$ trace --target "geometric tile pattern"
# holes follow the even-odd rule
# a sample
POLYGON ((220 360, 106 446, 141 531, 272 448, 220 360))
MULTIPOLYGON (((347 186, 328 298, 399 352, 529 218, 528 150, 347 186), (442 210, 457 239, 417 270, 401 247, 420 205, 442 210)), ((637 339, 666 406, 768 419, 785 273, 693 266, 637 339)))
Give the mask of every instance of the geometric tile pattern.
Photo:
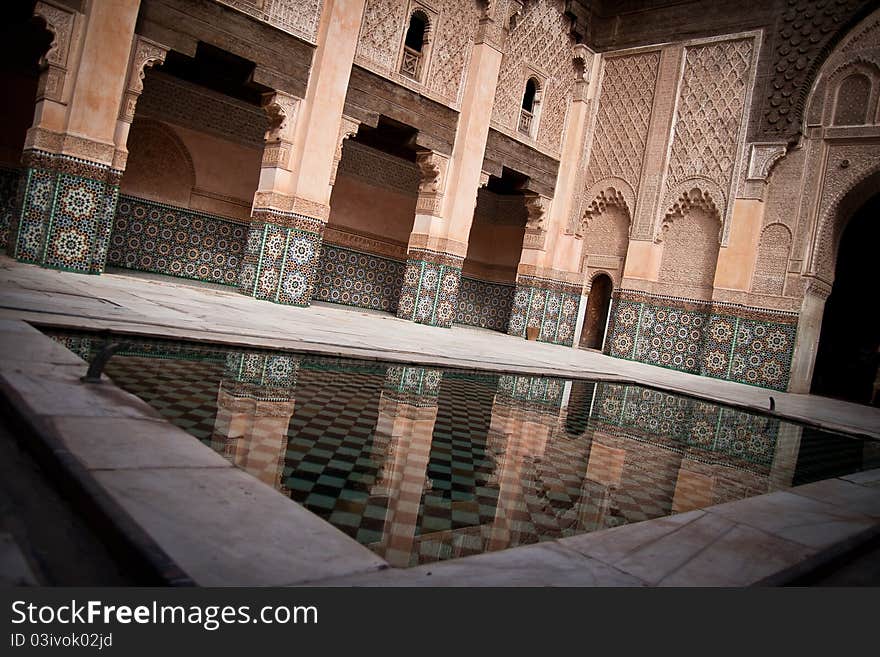
POLYGON ((745 412, 690 398, 632 385, 604 383, 597 383, 591 419, 614 427, 617 432, 637 440, 647 440, 653 444, 679 452, 686 450, 689 458, 700 462, 733 464, 740 468, 767 473, 772 462, 780 425, 780 419, 745 412))
POLYGON ((248 229, 247 225, 229 219, 121 194, 117 207, 106 264, 136 270, 153 272, 225 285, 236 285, 248 229))
POLYGON ((16 210, 19 206, 18 200, 19 184, 21 177, 21 170, 17 168, 9 168, 5 166, 0 166, 0 250, 5 251, 8 247, 10 228, 15 220, 16 210))
POLYGON ((265 401, 289 401, 293 400, 301 358, 297 355, 248 351, 227 353, 223 379, 224 391, 232 396, 265 401))
POLYGON ((406 266, 404 262, 332 245, 325 242, 322 246, 318 268, 313 299, 316 300, 371 309, 396 312, 406 266))
POLYGON ((480 327, 502 332, 507 331, 516 285, 484 281, 468 277, 462 276, 459 290, 457 311, 454 319, 454 323, 480 327))
POLYGON ((497 387, 499 396, 519 403, 520 406, 531 408, 550 410, 558 412, 560 408, 564 386, 564 380, 550 377, 543 377, 512 375, 500 375, 497 387))
POLYGON ((411 250, 408 255, 401 294, 397 312, 397 317, 433 326, 450 327, 455 319, 461 275, 462 258, 451 254, 422 250, 411 250))
POLYGON ((106 166, 64 155, 55 155, 38 151, 25 152, 24 186, 21 209, 13 231, 14 248, 13 255, 16 259, 50 268, 98 274, 104 269, 111 227, 119 192, 118 182, 121 173, 106 166))
POLYGON ((217 397, 224 369, 223 362, 162 359, 138 356, 117 355, 111 358, 104 370, 116 385, 144 400, 167 420, 201 440, 208 440, 213 433, 217 408, 217 397))
POLYGON ((572 346, 581 294, 574 286, 550 280, 519 276, 513 302, 508 330, 509 334, 527 338, 527 328, 539 328, 538 341, 561 345, 572 346))
POLYGON ((442 370, 433 368, 402 366, 391 366, 387 368, 384 390, 390 398, 416 406, 435 406, 439 393, 442 370))
POLYGON ((782 391, 787 388, 797 327, 797 315, 735 305, 704 302, 620 291, 613 307, 609 331, 608 351, 612 356, 782 391))
MULTIPOLYGON (((561 404, 568 382, 552 378, 476 373, 269 351, 254 351, 132 338, 105 370, 119 386, 143 398, 167 418, 245 469, 398 566, 426 563, 573 535, 757 494, 786 481, 775 478, 777 442, 783 438, 782 421, 634 385, 575 381, 565 407, 561 404)), ((87 359, 100 348, 100 335, 52 334, 87 359)), ((840 461, 859 439, 847 438, 839 446, 823 433, 823 461, 840 461)), ((872 464, 867 457, 848 462, 847 473, 872 464)), ((858 455, 868 451, 856 443, 858 455)))
MULTIPOLYGON (((287 305, 308 306, 313 295, 314 284, 321 248, 323 225, 321 221, 292 213, 260 211, 266 215, 265 222, 257 221, 251 224, 248 234, 243 262, 238 281, 240 291, 250 296, 287 305)), ((255 210, 255 218, 259 216, 255 210)))

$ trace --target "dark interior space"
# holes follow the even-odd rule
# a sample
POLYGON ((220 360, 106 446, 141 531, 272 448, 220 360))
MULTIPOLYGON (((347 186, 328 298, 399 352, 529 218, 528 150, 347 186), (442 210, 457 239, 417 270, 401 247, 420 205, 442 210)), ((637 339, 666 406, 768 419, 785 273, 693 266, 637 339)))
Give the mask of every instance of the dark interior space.
POLYGON ((40 70, 38 64, 41 57, 47 52, 52 41, 52 35, 46 28, 42 19, 33 16, 33 2, 3 3, 0 9, 0 86, 4 91, 4 99, 0 107, 0 162, 17 165, 24 142, 27 129, 31 126, 40 70))
POLYGON ((873 197, 852 217, 843 234, 838 253, 835 278, 831 294, 826 303, 814 373, 811 392, 863 404, 880 403, 874 392, 880 361, 880 313, 876 291, 872 289, 877 279, 876 251, 880 238, 880 193, 873 197))

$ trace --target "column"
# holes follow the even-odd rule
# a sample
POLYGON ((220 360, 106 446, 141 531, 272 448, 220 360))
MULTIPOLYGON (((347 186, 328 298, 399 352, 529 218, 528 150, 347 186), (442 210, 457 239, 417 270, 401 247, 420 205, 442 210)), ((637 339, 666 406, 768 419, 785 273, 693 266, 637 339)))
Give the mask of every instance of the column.
POLYGON ((504 32, 502 15, 496 16, 495 2, 488 2, 484 11, 475 44, 472 48, 453 150, 448 159, 433 150, 419 155, 422 180, 414 225, 408 247, 407 266, 398 311, 398 317, 426 324, 445 327, 451 326, 457 304, 462 265, 467 252, 467 246, 476 198, 482 175, 481 168, 485 150, 502 56, 504 32))
POLYGON ((318 42, 304 99, 297 99, 280 89, 264 98, 264 105, 271 118, 258 188, 254 198, 251 226, 239 281, 240 292, 257 298, 290 305, 308 306, 312 295, 324 227, 328 219, 330 193, 336 165, 340 131, 343 126, 342 113, 364 8, 365 0, 326 0, 318 33, 318 42))
POLYGON ((582 292, 582 285, 579 262, 582 246, 580 237, 567 231, 569 218, 579 193, 578 188, 591 102, 589 95, 591 71, 598 69, 592 64, 597 57, 581 43, 574 47, 573 56, 576 79, 573 89, 573 96, 567 115, 559 170, 553 199, 534 195, 528 196, 526 200, 529 217, 517 277, 517 287, 508 333, 555 344, 573 346, 582 292))
POLYGON ((417 367, 394 367, 389 369, 380 402, 374 444, 381 449, 384 459, 375 484, 371 488, 371 496, 387 497, 387 507, 382 536, 378 543, 382 555, 392 566, 403 567, 417 564, 422 536, 418 531, 419 511, 423 493, 428 485, 427 472, 434 427, 438 411, 439 384, 442 374, 439 370, 417 367))
POLYGON ((282 482, 288 439, 288 427, 295 408, 295 388, 299 365, 298 357, 282 355, 268 355, 257 352, 239 353, 228 357, 217 400, 217 415, 210 445, 234 464, 258 479, 282 492, 287 492, 282 482))
POLYGON ((50 268, 97 274, 103 271, 125 157, 117 148, 116 133, 121 104, 132 64, 134 36, 139 0, 108 0, 88 4, 86 14, 43 0, 35 5, 35 15, 42 17, 55 38, 43 60, 33 125, 28 132, 22 157, 21 207, 10 236, 10 252, 16 259, 50 268))

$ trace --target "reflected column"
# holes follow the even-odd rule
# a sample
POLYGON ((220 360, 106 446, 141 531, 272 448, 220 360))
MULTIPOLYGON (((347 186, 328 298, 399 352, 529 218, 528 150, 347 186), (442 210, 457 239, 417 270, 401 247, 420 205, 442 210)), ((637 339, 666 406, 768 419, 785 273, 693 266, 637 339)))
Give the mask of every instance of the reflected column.
POLYGON ((437 416, 441 371, 429 368, 394 366, 387 370, 385 387, 380 398, 378 419, 375 432, 374 447, 385 458, 371 491, 371 497, 387 497, 387 507, 382 537, 377 545, 371 546, 393 566, 404 567, 418 563, 418 548, 417 529, 423 492, 430 489, 427 472, 434 427, 437 416))
POLYGON ((295 389, 300 360, 300 356, 247 352, 229 354, 217 397, 217 415, 210 445, 234 464, 261 481, 287 494, 282 482, 288 438, 288 429, 295 405, 295 389))
POLYGON ((526 496, 528 490, 526 481, 536 473, 536 464, 544 454, 552 432, 557 425, 563 389, 561 381, 549 378, 505 375, 499 378, 498 391, 494 399, 487 447, 497 466, 487 485, 497 485, 499 490, 494 521, 484 532, 484 542, 487 551, 498 550, 524 542, 524 535, 535 531, 526 496))

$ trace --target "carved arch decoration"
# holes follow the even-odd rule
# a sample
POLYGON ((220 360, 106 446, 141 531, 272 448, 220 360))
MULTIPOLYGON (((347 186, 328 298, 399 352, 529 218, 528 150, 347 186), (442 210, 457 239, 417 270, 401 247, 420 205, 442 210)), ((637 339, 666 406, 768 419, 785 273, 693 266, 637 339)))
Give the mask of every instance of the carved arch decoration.
POLYGON ((878 121, 876 107, 880 90, 880 10, 876 10, 852 29, 839 43, 838 47, 831 52, 818 71, 805 103, 806 109, 803 124, 805 129, 810 126, 831 125, 836 103, 835 98, 839 84, 851 73, 863 73, 871 79, 873 88, 869 102, 875 109, 874 122, 878 121))
POLYGON ((606 210, 608 206, 617 207, 625 212, 628 220, 627 233, 631 232, 633 213, 635 209, 636 195, 631 185, 623 179, 614 177, 607 177, 591 185, 584 197, 584 204, 585 208, 576 227, 575 233, 576 237, 582 237, 593 218, 606 210))
POLYGON ((655 242, 662 243, 665 235, 675 220, 682 218, 695 208, 703 210, 717 219, 719 223, 719 230, 718 241, 721 246, 726 246, 727 237, 724 224, 723 213, 726 206, 726 197, 720 186, 712 180, 700 177, 692 177, 681 182, 670 189, 665 198, 662 207, 667 208, 659 229, 655 234, 655 242))
POLYGON ((139 35, 135 35, 130 60, 123 100, 120 110, 119 119, 128 123, 133 122, 137 101, 143 90, 143 83, 146 73, 146 69, 163 63, 170 48, 139 35))
POLYGON ((46 28, 52 35, 52 40, 47 51, 40 59, 38 65, 42 69, 38 85, 37 99, 47 99, 59 102, 63 99, 68 63, 76 31, 76 12, 66 7, 62 7, 49 2, 39 1, 34 8, 34 16, 42 19, 46 28))
POLYGON ((756 261, 750 288, 750 292, 783 296, 793 238, 792 228, 781 222, 772 222, 763 227, 759 239, 756 261))
MULTIPOLYGON (((858 138, 822 142, 823 162, 821 166, 824 176, 819 183, 820 189, 811 233, 812 239, 806 249, 809 255, 804 271, 807 276, 820 279, 828 284, 833 282, 837 251, 840 238, 851 215, 874 193, 880 189, 880 153, 877 146, 858 138)), ((808 141, 823 137, 823 132, 811 132, 810 128, 826 128, 832 125, 837 111, 839 86, 851 75, 865 75, 870 81, 871 88, 867 112, 867 121, 875 124, 880 123, 880 8, 851 30, 828 58, 820 71, 808 101, 808 114, 805 121, 805 132, 808 141)), ((803 222, 810 217, 802 217, 803 222)))
MULTIPOLYGON (((880 191, 880 161, 872 158, 865 158, 854 172, 847 176, 847 180, 836 180, 830 185, 826 181, 826 187, 835 190, 824 204, 826 209, 819 216, 807 273, 811 276, 819 279, 830 285, 834 280, 837 252, 842 235, 852 215, 872 196, 880 191)), ((849 169, 854 165, 850 163, 849 169)))
POLYGON ((189 150, 177 132, 163 122, 151 119, 139 118, 133 123, 129 138, 130 152, 126 169, 121 181, 121 192, 184 206, 188 205, 190 192, 196 187, 196 172, 193 160, 189 150))
POLYGON ((584 285, 584 292, 588 293, 599 276, 606 276, 611 280, 613 289, 616 290, 620 287, 620 278, 621 272, 612 270, 605 268, 597 268, 591 270, 588 278, 588 282, 584 285))

